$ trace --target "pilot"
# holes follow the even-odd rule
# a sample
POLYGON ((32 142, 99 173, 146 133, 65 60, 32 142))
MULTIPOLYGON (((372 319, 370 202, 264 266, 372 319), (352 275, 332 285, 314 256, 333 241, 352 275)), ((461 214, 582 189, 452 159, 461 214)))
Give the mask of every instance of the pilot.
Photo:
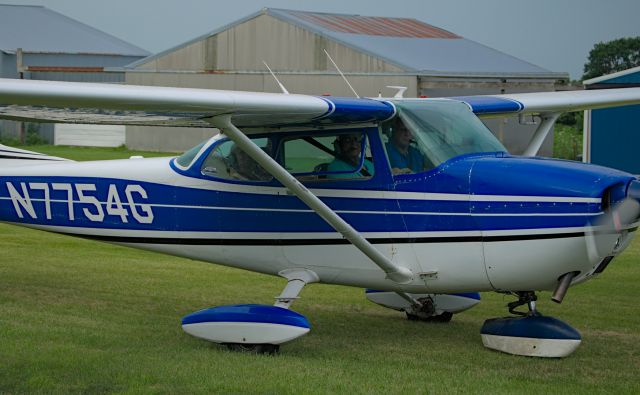
POLYGON ((392 169, 393 175, 415 173, 420 172, 424 170, 424 159, 420 151, 411 145, 413 138, 411 131, 407 128, 398 116, 392 126, 391 140, 386 145, 387 152, 392 169))
POLYGON ((267 181, 271 179, 271 175, 265 170, 246 153, 236 145, 234 145, 228 158, 230 163, 229 170, 229 174, 234 180, 267 181))
POLYGON ((354 174, 354 171, 359 168, 362 149, 362 134, 346 134, 338 136, 334 143, 336 154, 336 159, 327 166, 327 171, 332 172, 345 172, 337 174, 329 174, 327 178, 354 178, 371 177, 374 173, 373 165, 370 161, 365 159, 362 169, 354 174))

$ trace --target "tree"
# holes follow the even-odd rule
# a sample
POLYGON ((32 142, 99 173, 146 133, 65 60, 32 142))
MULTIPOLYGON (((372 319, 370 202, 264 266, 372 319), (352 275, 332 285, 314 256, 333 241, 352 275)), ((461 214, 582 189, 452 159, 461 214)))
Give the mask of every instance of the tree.
POLYGON ((588 60, 584 67, 583 80, 589 79, 639 66, 640 66, 640 37, 634 37, 632 38, 622 38, 606 42, 602 42, 595 44, 589 55, 588 60))

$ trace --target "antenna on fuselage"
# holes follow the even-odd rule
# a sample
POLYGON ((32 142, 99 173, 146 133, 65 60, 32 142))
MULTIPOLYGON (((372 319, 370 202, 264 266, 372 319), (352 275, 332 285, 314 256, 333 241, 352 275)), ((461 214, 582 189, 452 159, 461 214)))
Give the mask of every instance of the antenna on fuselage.
POLYGON ((265 61, 263 59, 263 63, 267 68, 268 70, 271 74, 279 86, 281 90, 284 94, 289 94, 288 90, 287 90, 284 86, 279 80, 265 61))
POLYGON ((329 54, 325 48, 324 51, 328 58, 337 70, 344 80, 354 94, 357 98, 361 98, 349 82, 340 69, 334 61, 329 54))

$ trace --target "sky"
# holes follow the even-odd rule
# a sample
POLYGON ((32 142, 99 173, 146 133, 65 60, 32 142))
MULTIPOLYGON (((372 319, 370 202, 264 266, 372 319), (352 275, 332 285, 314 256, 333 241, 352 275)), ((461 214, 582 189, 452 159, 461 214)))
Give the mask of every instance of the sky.
POLYGON ((411 17, 447 30, 554 72, 568 72, 573 80, 581 78, 584 65, 594 44, 619 38, 640 36, 640 0, 452 0, 442 1, 420 0, 395 0, 389 1, 367 0, 263 0, 259 1, 239 0, 228 1, 208 0, 29 0, 0 0, 4 4, 42 5, 154 53, 176 46, 253 13, 265 7, 336 13, 357 14, 369 16, 411 17))

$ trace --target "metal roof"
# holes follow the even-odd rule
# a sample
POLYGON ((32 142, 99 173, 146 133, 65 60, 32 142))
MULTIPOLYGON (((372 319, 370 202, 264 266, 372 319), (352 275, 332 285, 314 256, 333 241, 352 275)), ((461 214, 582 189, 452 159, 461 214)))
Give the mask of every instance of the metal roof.
POLYGON ((411 18, 372 17, 299 11, 279 9, 264 9, 265 13, 332 39, 353 48, 396 65, 407 71, 427 74, 431 72, 470 73, 481 73, 538 74, 546 76, 552 75, 558 77, 560 73, 552 73, 545 69, 455 34, 411 18))
POLYGON ((28 6, 0 4, 0 51, 7 53, 14 53, 20 47, 26 52, 60 53, 67 54, 102 54, 132 56, 148 56, 149 52, 63 15, 41 6, 28 6))
POLYGON ((379 36, 396 37, 433 38, 461 38, 452 33, 414 19, 408 18, 371 17, 356 15, 345 15, 307 12, 280 10, 270 10, 274 13, 285 14, 305 21, 313 25, 320 26, 327 30, 342 33, 379 36))

